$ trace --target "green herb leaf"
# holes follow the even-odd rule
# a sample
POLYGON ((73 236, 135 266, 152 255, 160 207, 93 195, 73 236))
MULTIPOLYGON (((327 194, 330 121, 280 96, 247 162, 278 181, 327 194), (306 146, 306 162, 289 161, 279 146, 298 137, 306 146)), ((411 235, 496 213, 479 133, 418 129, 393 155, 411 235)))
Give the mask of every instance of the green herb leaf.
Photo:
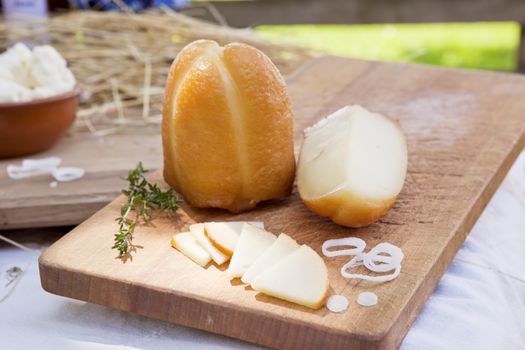
POLYGON ((172 188, 164 192, 155 184, 149 183, 145 177, 146 171, 140 161, 135 168, 129 171, 128 175, 125 179, 128 183, 128 188, 121 191, 127 198, 127 202, 122 205, 120 209, 120 216, 115 219, 119 225, 119 230, 114 236, 114 244, 112 249, 116 249, 119 253, 119 257, 129 254, 136 249, 133 243, 133 234, 137 224, 138 220, 142 219, 145 223, 151 220, 152 210, 167 210, 174 213, 180 206, 180 199, 172 188), (133 220, 129 217, 133 211, 134 216, 133 220))

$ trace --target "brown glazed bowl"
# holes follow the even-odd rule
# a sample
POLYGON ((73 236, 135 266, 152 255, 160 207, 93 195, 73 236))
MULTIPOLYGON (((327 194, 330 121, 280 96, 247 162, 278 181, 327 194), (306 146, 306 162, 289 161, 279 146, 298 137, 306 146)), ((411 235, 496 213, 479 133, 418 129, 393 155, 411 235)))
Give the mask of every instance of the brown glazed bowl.
POLYGON ((43 151, 53 146, 66 131, 70 126, 74 120, 78 104, 77 99, 80 89, 76 87, 72 91, 59 95, 41 99, 26 102, 6 103, 0 103, 0 158, 4 158, 21 156, 43 151))

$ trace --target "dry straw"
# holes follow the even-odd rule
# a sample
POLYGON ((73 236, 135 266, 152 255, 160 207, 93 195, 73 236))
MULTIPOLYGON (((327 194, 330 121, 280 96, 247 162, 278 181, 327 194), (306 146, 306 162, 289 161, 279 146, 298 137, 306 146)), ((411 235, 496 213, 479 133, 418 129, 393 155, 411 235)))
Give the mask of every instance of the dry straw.
POLYGON ((80 109, 73 132, 89 131, 97 135, 104 135, 132 130, 134 126, 140 126, 143 132, 145 126, 151 125, 151 130, 157 130, 160 122, 164 86, 170 65, 180 49, 193 40, 207 38, 223 44, 235 41, 247 43, 257 47, 268 54, 285 75, 310 58, 312 54, 306 49, 291 45, 276 45, 261 38, 250 29, 236 29, 199 20, 165 8, 139 14, 129 13, 78 11, 57 15, 45 20, 26 20, 15 23, 0 21, 0 46, 5 48, 21 40, 32 45, 45 44, 53 45, 67 60, 83 91, 80 100, 80 109))

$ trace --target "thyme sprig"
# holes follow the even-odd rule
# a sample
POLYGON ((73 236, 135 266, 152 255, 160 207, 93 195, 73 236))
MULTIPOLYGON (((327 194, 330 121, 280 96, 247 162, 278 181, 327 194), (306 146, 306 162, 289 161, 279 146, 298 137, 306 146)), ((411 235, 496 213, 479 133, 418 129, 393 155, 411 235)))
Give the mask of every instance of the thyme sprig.
POLYGON ((151 220, 153 210, 167 210, 174 213, 180 206, 180 200, 172 188, 164 192, 155 184, 149 183, 145 177, 146 171, 140 161, 136 167, 129 171, 128 175, 125 179, 129 183, 128 188, 121 191, 127 198, 127 202, 122 205, 120 209, 120 216, 116 218, 119 228, 118 232, 114 236, 114 244, 112 248, 118 250, 120 258, 136 250, 133 244, 133 235, 138 222, 141 218, 145 223, 151 220), (132 212, 136 215, 130 219, 132 212))

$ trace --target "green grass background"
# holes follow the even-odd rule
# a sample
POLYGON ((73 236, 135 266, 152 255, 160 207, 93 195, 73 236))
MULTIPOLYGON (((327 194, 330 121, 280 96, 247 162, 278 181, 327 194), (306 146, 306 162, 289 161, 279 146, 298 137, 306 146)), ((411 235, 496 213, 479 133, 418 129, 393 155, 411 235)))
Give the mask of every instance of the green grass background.
POLYGON ((480 22, 476 23, 461 23, 401 24, 339 25, 285 25, 257 26, 256 31, 266 39, 282 42, 294 42, 329 54, 364 59, 392 61, 407 61, 453 67, 473 68, 504 71, 513 71, 517 69, 520 38, 520 25, 514 22, 480 22))

